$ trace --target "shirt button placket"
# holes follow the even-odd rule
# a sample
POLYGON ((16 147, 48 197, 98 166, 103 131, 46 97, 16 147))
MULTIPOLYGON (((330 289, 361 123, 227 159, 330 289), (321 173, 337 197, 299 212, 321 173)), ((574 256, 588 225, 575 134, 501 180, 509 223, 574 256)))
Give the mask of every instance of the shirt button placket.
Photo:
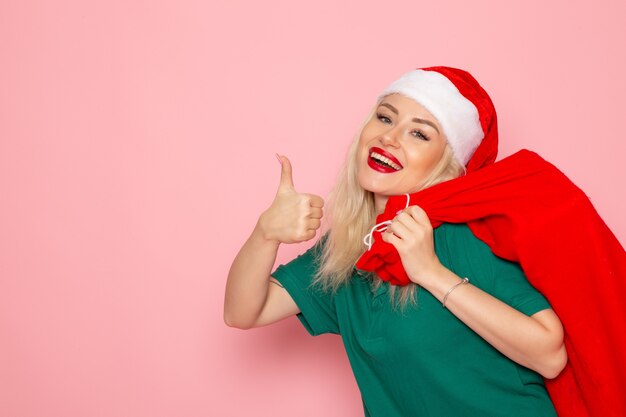
POLYGON ((371 305, 371 310, 370 339, 375 339, 383 337, 383 325, 382 327, 384 312, 384 297, 388 297, 386 289, 385 284, 381 284, 381 286, 373 297, 371 305))

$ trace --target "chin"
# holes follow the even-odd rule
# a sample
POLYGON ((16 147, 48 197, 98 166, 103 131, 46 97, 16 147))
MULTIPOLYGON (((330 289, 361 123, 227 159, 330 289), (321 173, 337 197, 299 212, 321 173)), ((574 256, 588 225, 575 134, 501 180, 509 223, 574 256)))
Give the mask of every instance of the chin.
POLYGON ((383 196, 389 196, 394 195, 393 192, 388 191, 388 188, 384 188, 379 185, 374 184, 373 185, 371 181, 363 181, 359 178, 358 184, 359 184, 362 189, 368 192, 370 192, 376 195, 383 196))

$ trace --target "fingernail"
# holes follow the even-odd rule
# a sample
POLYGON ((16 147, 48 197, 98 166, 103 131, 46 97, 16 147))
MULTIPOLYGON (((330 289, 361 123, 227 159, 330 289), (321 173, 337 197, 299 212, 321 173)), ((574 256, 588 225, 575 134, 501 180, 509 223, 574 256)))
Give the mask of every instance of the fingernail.
POLYGON ((282 160, 281 160, 279 155, 276 153, 276 157, 279 163, 282 165, 282 160))
POLYGON ((397 215, 401 213, 402 213, 403 210, 399 210, 396 212, 396 216, 397 215))

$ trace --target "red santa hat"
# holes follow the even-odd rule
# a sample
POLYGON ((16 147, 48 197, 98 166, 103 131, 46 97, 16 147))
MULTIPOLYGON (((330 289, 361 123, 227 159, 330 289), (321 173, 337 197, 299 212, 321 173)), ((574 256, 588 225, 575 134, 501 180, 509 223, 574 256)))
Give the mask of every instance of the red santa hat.
POLYGON ((490 97, 471 74, 466 71, 454 68, 439 66, 413 70, 401 76, 383 91, 380 98, 393 93, 398 93, 412 99, 427 109, 437 120, 440 125, 456 159, 467 168, 467 173, 494 162, 497 155, 498 140, 496 111, 490 97))

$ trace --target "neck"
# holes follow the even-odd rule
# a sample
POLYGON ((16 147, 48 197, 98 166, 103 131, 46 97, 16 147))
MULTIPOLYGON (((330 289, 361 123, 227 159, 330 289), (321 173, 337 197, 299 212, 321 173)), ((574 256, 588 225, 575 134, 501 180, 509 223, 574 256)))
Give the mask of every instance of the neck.
POLYGON ((381 195, 376 194, 374 195, 374 199, 376 214, 378 215, 385 211, 386 204, 389 198, 388 196, 381 195))

